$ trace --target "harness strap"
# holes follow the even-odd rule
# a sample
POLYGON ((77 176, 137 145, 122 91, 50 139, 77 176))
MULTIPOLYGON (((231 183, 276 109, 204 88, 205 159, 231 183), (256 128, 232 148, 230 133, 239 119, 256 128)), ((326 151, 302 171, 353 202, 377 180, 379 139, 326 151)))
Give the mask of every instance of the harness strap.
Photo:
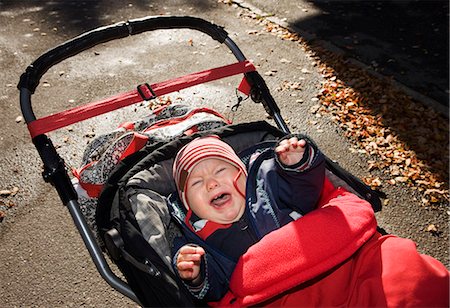
MULTIPOLYGON (((143 101, 142 94, 143 85, 139 85, 135 90, 120 94, 107 99, 91 103, 38 119, 28 123, 28 129, 32 138, 96 116, 143 101)), ((250 61, 246 61, 240 62, 187 75, 147 86, 155 96, 160 96, 193 86, 215 80, 228 77, 242 73, 252 72, 256 70, 254 66, 250 61)))

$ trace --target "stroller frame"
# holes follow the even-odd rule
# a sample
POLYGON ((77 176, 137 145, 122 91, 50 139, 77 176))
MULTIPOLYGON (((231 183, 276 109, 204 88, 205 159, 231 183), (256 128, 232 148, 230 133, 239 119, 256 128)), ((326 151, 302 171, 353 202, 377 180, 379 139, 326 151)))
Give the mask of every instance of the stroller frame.
MULTIPOLYGON (((104 280, 115 289, 138 304, 139 300, 129 285, 113 273, 106 260, 104 255, 86 221, 79 206, 77 194, 72 184, 63 160, 57 152, 50 138, 44 133, 35 134, 30 130, 30 125, 37 120, 32 108, 31 97, 37 87, 42 76, 53 66, 66 59, 102 43, 149 31, 164 29, 188 29, 200 31, 208 35, 213 39, 228 47, 239 62, 245 62, 247 59, 225 30, 221 27, 199 18, 186 16, 151 16, 142 18, 124 21, 89 31, 61 44, 45 53, 29 65, 21 77, 17 87, 20 91, 20 105, 24 119, 28 126, 34 144, 44 165, 43 177, 45 181, 50 183, 55 187, 62 202, 67 208, 98 271, 104 280)), ((243 73, 251 87, 250 96, 254 102, 263 104, 266 111, 274 120, 279 128, 285 133, 289 133, 289 129, 281 116, 280 111, 265 82, 259 73, 255 71, 243 73)), ((138 91, 142 94, 142 89, 138 86, 138 91)), ((113 109, 118 109, 125 106, 117 106, 113 109)))
MULTIPOLYGON (((149 16, 143 18, 130 20, 94 29, 78 36, 46 52, 29 65, 26 70, 21 76, 18 86, 20 93, 20 104, 22 113, 34 144, 44 165, 43 178, 55 187, 62 202, 67 208, 98 271, 103 279, 116 290, 137 303, 142 304, 129 284, 113 273, 102 251, 81 210, 76 191, 71 181, 63 159, 59 155, 51 140, 46 133, 86 119, 134 104, 198 84, 238 74, 243 74, 250 89, 248 94, 255 103, 261 103, 281 131, 288 135, 290 131, 280 113, 279 109, 264 80, 247 59, 225 30, 221 27, 199 18, 186 16, 149 16), (151 86, 157 86, 152 89, 148 84, 139 85, 133 92, 126 93, 120 97, 116 97, 68 110, 58 114, 37 119, 32 109, 31 98, 42 76, 53 66, 66 59, 102 43, 149 31, 164 29, 187 29, 196 30, 204 33, 220 43, 225 44, 239 62, 207 71, 192 74, 151 86), (208 76, 196 80, 197 76, 208 76), (66 121, 60 121, 65 115, 66 121)), ((343 169, 336 163, 325 157, 327 167, 332 173, 337 174, 351 188, 358 192, 362 198, 370 202, 374 211, 382 210, 379 192, 374 191, 360 180, 343 169)))

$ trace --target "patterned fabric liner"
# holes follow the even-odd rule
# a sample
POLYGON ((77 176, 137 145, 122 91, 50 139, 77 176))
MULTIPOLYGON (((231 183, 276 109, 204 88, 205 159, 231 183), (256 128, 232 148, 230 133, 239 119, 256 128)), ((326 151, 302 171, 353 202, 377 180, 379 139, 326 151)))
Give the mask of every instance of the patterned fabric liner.
POLYGON ((168 142, 177 138, 190 131, 203 131, 221 127, 231 122, 212 110, 205 108, 195 108, 181 104, 172 104, 157 112, 153 112, 147 116, 141 119, 123 126, 115 130, 95 138, 86 148, 83 155, 81 167, 73 172, 74 176, 72 182, 78 194, 78 201, 82 212, 98 243, 102 246, 103 244, 98 234, 95 219, 96 208, 98 199, 89 195, 87 191, 81 186, 85 183, 90 184, 101 185, 105 184, 110 174, 120 161, 124 152, 125 152, 132 141, 136 132, 149 138, 145 144, 151 144, 157 142, 168 142), (178 121, 169 121, 167 120, 180 120, 178 121))

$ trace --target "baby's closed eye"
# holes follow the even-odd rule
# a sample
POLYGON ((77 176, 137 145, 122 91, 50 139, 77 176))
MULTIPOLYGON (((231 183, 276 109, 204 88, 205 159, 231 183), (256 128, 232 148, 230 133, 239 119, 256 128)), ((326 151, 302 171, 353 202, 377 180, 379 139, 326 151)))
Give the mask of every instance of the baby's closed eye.
POLYGON ((227 168, 225 167, 220 167, 214 172, 217 174, 223 173, 223 172, 227 170, 227 168))
POLYGON ((192 179, 190 183, 190 186, 193 187, 198 186, 202 183, 202 179, 198 178, 199 179, 192 179))

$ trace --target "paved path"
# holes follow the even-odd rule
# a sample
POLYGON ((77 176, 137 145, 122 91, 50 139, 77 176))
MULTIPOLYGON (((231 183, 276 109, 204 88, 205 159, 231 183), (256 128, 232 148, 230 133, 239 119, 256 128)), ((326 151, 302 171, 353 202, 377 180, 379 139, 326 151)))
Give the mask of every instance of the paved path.
MULTIPOLYGON (((2 133, 0 140, 0 189, 19 188, 18 194, 0 198, 2 208, 8 207, 7 216, 0 225, 0 295, 3 307, 65 307, 78 306, 101 307, 132 307, 136 305, 113 290, 101 279, 94 267, 65 207, 60 202, 53 188, 42 181, 40 160, 30 141, 25 125, 16 118, 20 115, 16 85, 20 75, 30 63, 45 51, 70 38, 98 26, 147 15, 167 14, 199 16, 224 26, 249 59, 253 60, 265 78, 284 115, 293 129, 306 132, 316 140, 330 157, 358 176, 366 174, 366 157, 348 150, 353 147, 341 134, 330 118, 317 116, 310 111, 317 103, 315 99, 323 81, 309 53, 293 42, 280 40, 277 36, 267 33, 255 19, 245 17, 239 8, 218 3, 214 0, 192 1, 153 1, 149 4, 143 1, 65 2, 47 2, 37 3, 33 1, 3 2, 0 6, 0 65, 2 69, 0 101, 0 125, 2 133), (300 83, 301 90, 285 87, 294 81, 300 83)), ((52 69, 44 77, 33 101, 40 117, 70 107, 76 102, 87 102, 133 89, 138 83, 160 81, 187 73, 228 63, 234 60, 214 42, 210 42, 202 35, 177 31, 170 34, 146 35, 124 39, 110 44, 103 44, 52 69)), ((388 188, 391 204, 378 216, 380 222, 389 232, 416 240, 421 250, 446 262, 448 254, 447 237, 434 237, 423 229, 430 224, 447 224, 447 214, 424 210, 413 194, 400 188, 388 188)), ((55 142, 68 163, 76 165, 90 134, 106 131, 122 121, 119 114, 105 117, 54 134, 55 142)), ((224 111, 224 106, 235 104, 234 85, 239 81, 234 79, 190 90, 182 94, 188 99, 224 111)), ((265 119, 265 114, 260 107, 248 102, 234 117, 236 122, 265 119)), ((136 113, 132 107, 126 115, 145 112, 145 107, 138 107, 136 113)))

